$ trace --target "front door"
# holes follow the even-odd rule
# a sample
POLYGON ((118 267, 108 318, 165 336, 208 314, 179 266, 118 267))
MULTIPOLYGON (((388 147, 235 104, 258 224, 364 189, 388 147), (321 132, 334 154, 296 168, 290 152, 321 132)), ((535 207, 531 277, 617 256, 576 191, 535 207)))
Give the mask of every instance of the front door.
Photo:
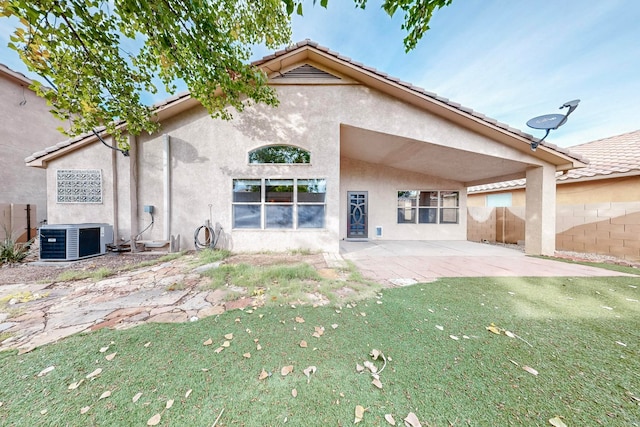
POLYGON ((348 192, 348 223, 347 238, 368 238, 367 200, 368 193, 365 191, 363 192, 348 192))

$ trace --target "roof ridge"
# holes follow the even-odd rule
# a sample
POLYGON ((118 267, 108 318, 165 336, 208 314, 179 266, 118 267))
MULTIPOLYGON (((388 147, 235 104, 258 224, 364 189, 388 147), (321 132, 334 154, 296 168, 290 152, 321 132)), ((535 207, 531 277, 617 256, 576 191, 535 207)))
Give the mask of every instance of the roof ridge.
MULTIPOLYGON (((251 62, 250 65, 258 67, 277 58, 304 47, 310 47, 333 57, 337 60, 347 63, 365 72, 372 73, 376 76, 420 95, 425 96, 472 117, 503 130, 511 134, 533 142, 540 140, 532 135, 524 132, 458 103, 452 101, 447 98, 392 76, 373 67, 367 66, 350 58, 332 50, 308 38, 301 41, 290 44, 286 47, 262 58, 251 62)), ((586 159, 582 155, 575 153, 551 143, 544 142, 540 145, 581 162, 586 163, 586 159)), ((191 95, 188 91, 170 97, 153 105, 154 111, 168 107, 173 103, 191 95)), ((56 145, 27 157, 24 161, 29 162, 57 150, 56 145)), ((65 141, 76 142, 94 134, 88 133, 65 141)))

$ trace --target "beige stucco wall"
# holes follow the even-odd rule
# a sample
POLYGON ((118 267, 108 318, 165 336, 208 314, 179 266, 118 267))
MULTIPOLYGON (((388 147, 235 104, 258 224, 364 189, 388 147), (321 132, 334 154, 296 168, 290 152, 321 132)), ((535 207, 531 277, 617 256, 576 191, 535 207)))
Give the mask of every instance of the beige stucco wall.
POLYGON ((2 151, 0 158, 0 203, 29 204, 37 205, 37 223, 47 218, 46 172, 38 168, 32 168, 25 165, 24 159, 33 153, 58 142, 65 137, 55 129, 63 124, 50 113, 45 101, 28 88, 28 84, 16 80, 0 72, 0 131, 0 147, 2 151))
POLYGON ((105 223, 113 224, 113 188, 112 157, 111 150, 97 142, 88 147, 71 152, 67 155, 57 159, 51 163, 46 170, 47 178, 48 206, 49 224, 105 223), (56 177, 58 169, 100 169, 102 176, 102 203, 58 203, 56 199, 57 191, 57 184, 56 177))
POLYGON ((427 175, 409 172, 342 157, 340 189, 341 197, 340 218, 340 239, 346 238, 347 230, 348 207, 347 192, 352 191, 366 191, 368 195, 368 204, 369 238, 381 240, 466 240, 466 209, 460 208, 458 224, 397 224, 397 191, 412 190, 429 190, 460 191, 460 205, 465 207, 465 188, 458 182, 445 180, 427 175), (383 227, 382 237, 375 237, 375 227, 383 227))
MULTIPOLYGON (((180 235, 181 248, 193 248, 193 231, 208 219, 223 229, 222 246, 235 251, 280 250, 299 248, 335 252, 339 251, 339 239, 346 237, 346 191, 369 191, 370 237, 374 236, 375 226, 383 226, 383 239, 466 239, 466 194, 462 183, 341 157, 341 145, 350 143, 341 139, 341 125, 347 125, 445 146, 477 151, 518 161, 542 164, 528 154, 505 146, 410 105, 365 87, 356 85, 292 85, 277 87, 280 103, 278 109, 260 105, 249 108, 231 121, 212 119, 203 108, 197 107, 164 121, 158 134, 137 137, 138 175, 137 184, 129 180, 129 159, 115 154, 98 143, 51 161, 48 166, 49 209, 54 222, 113 222, 117 218, 116 240, 129 239, 131 225, 126 218, 130 211, 128 186, 137 185, 137 227, 140 231, 150 222, 150 216, 142 211, 145 204, 155 206, 154 226, 142 235, 143 240, 166 240, 165 229, 168 219, 171 235, 180 235), (327 179, 326 228, 317 230, 232 230, 232 182, 233 178, 323 178, 327 179), (397 225, 397 190, 460 190, 460 223, 436 225, 397 225), (64 205, 55 203, 55 170, 61 168, 100 168, 103 172, 103 203, 99 205, 64 205), (270 144, 291 144, 311 151, 311 165, 248 165, 248 151, 270 144), (163 164, 164 134, 170 135, 171 211, 168 218, 164 209, 165 168, 163 164), (113 169, 117 170, 117 191, 113 191, 113 169), (117 200, 117 214, 113 202, 117 200)), ((455 159, 442 159, 457 167, 455 159)))

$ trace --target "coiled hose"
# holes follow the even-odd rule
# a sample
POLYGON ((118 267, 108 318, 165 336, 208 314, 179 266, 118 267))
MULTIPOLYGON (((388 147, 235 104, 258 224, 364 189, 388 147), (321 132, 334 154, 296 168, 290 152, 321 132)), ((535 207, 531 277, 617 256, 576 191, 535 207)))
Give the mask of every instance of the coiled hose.
POLYGON ((209 248, 210 249, 214 249, 217 243, 221 233, 222 229, 216 234, 214 228, 210 226, 208 222, 196 228, 194 235, 194 245, 197 251, 198 250, 209 248), (200 241, 199 236, 202 230, 208 231, 209 238, 204 243, 200 241))

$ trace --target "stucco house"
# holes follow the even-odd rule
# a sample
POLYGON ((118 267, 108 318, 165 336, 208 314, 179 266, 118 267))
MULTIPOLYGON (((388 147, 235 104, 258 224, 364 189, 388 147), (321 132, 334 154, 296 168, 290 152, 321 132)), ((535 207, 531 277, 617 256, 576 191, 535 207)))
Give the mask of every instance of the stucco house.
POLYGON ((25 167, 24 158, 42 147, 59 142, 63 135, 56 129, 64 124, 51 114, 45 100, 37 96, 29 87, 32 83, 32 80, 0 63, 0 138, 0 200, 0 238, 4 237, 4 226, 20 236, 24 235, 27 222, 26 205, 30 205, 29 225, 34 229, 47 218, 47 209, 46 172, 40 169, 25 167))
POLYGON ((28 166, 46 169, 50 223, 103 222, 113 224, 117 241, 138 239, 161 244, 175 238, 183 249, 193 248, 193 232, 208 219, 221 230, 218 246, 238 251, 305 249, 338 253, 340 239, 435 240, 467 240, 467 186, 527 177, 529 184, 526 192, 527 204, 526 252, 537 254, 553 254, 555 246, 555 173, 585 166, 580 157, 552 145, 542 145, 534 152, 529 148, 533 137, 437 95, 406 83, 307 40, 253 63, 267 74, 281 101, 277 108, 260 105, 252 106, 229 121, 212 119, 197 101, 184 93, 157 105, 155 112, 162 129, 155 135, 130 136, 131 150, 129 158, 106 148, 89 134, 38 151, 26 159, 28 166))
MULTIPOLYGON (((640 130, 568 147, 570 151, 583 156, 589 162, 586 167, 558 174, 556 178, 557 184, 556 243, 557 249, 592 253, 607 254, 632 260, 640 260, 640 130)), ((468 224, 475 241, 481 239, 515 242, 524 238, 526 179, 520 179, 472 187, 469 189, 468 204, 471 217, 494 218, 483 224, 472 219, 468 224), (491 226, 485 225, 495 223, 495 235, 491 236, 491 226)))

